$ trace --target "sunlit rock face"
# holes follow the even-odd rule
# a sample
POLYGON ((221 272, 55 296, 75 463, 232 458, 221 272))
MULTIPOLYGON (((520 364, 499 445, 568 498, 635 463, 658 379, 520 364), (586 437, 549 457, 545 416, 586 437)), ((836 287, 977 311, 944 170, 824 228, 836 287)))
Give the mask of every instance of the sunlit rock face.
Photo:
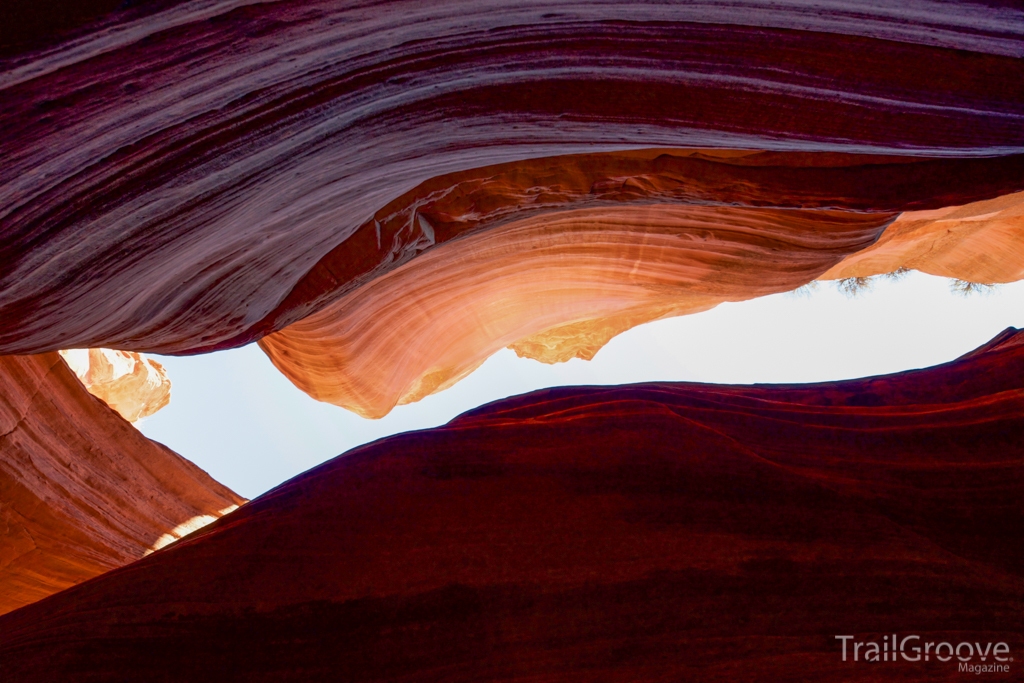
POLYGON ((367 284, 332 305, 259 342, 277 367, 312 397, 340 405, 368 417, 381 417, 398 403, 410 403, 454 384, 502 347, 511 345, 520 355, 551 363, 575 357, 590 359, 613 335, 652 319, 709 309, 721 302, 792 290, 816 277, 848 251, 870 243, 890 216, 812 210, 802 211, 652 204, 644 207, 569 211, 518 221, 440 247, 367 284))
POLYGON ((179 537, 199 521, 211 521, 244 500, 163 445, 149 440, 100 400, 90 395, 56 352, 34 356, 0 357, 0 613, 5 613, 141 557, 155 547, 169 542, 165 535, 179 537))
MULTIPOLYGON (((852 2, 809 6, 803 1, 718 3, 491 1, 405 2, 366 5, 331 1, 214 1, 152 4, 155 9, 111 16, 65 45, 9 58, 0 72, 0 320, 0 353, 34 353, 63 348, 106 348, 183 353, 241 345, 282 328, 326 306, 319 292, 300 291, 317 265, 389 204, 429 180, 497 164, 628 149, 698 147, 854 152, 988 158, 1024 152, 1022 12, 1006 3, 906 1, 899 4, 852 2)), ((367 256, 372 265, 399 264, 428 247, 417 222, 386 253, 367 256)), ((946 204, 973 201, 1023 189, 1018 186, 946 204)))
MULTIPOLYGON (((893 230, 893 221, 967 198, 991 196, 1024 183, 1021 157, 974 160, 915 159, 832 153, 772 153, 731 150, 646 150, 531 160, 436 178, 388 205, 313 268, 278 309, 316 312, 259 341, 275 365, 306 393, 369 417, 381 417, 397 404, 415 401, 455 383, 503 346, 546 363, 591 357, 613 336, 649 320, 706 310, 724 301, 737 301, 795 289, 872 249, 893 230)), ((1020 232, 1004 231, 1008 241, 1021 242, 1020 232)), ((982 219, 986 235, 998 230, 982 219)), ((952 259, 965 252, 953 247, 952 259)))
POLYGON ((171 384, 162 365, 137 353, 105 349, 76 349, 59 351, 61 356, 90 393, 99 398, 131 423, 155 413, 169 403, 171 384))
POLYGON ((1018 386, 1024 367, 1022 333, 1012 329, 976 353, 948 365, 890 376, 819 385, 738 387, 672 383, 546 390, 486 405, 436 429, 398 435, 352 451, 292 480, 171 548, 0 619, 0 674, 17 681, 125 680, 143 670, 162 680, 193 681, 223 670, 228 680, 436 681, 535 680, 893 680, 928 680, 950 676, 949 662, 842 662, 835 634, 919 634, 935 641, 1006 641, 1013 653, 1024 647, 1024 546, 1016 542, 1024 521, 1024 400, 1018 386))
POLYGON ((822 279, 837 279, 853 277, 867 277, 906 268, 976 283, 1004 283, 1024 280, 1024 193, 1014 193, 993 199, 928 211, 912 211, 903 214, 887 228, 875 244, 848 257, 824 274, 822 279))

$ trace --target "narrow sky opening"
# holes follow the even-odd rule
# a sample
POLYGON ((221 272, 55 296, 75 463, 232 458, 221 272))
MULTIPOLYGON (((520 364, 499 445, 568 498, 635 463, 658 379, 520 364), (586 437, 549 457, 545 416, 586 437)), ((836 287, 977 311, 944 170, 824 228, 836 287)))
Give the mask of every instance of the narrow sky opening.
POLYGON ((615 384, 652 381, 687 381, 736 384, 818 382, 890 373, 947 362, 982 344, 1008 326, 1024 327, 1024 282, 999 286, 990 292, 962 296, 951 291, 948 280, 912 272, 899 281, 875 279, 870 289, 850 298, 826 282, 811 291, 770 296, 747 302, 723 304, 708 312, 650 323, 618 336, 588 362, 577 360, 552 366, 517 357, 512 351, 502 350, 457 386, 412 405, 400 406, 382 420, 367 420, 340 408, 310 399, 278 372, 256 345, 202 356, 161 358, 173 384, 171 405, 137 424, 144 434, 172 448, 245 497, 254 497, 311 467, 359 445, 391 434, 443 424, 464 411, 494 400, 550 386, 588 384, 615 384))

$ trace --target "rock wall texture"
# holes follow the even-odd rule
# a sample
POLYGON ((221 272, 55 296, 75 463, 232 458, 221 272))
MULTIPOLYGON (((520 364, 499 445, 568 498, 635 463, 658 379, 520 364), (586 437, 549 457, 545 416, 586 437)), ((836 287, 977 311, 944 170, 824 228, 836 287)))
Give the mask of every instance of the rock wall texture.
MULTIPOLYGON (((397 404, 416 401, 461 379, 497 350, 509 345, 522 355, 548 362, 591 357, 613 336, 640 323, 797 288, 876 248, 907 218, 958 201, 954 198, 996 194, 1023 182, 1021 156, 976 160, 938 160, 831 153, 762 153, 731 150, 648 150, 539 159, 435 178, 384 208, 308 273, 278 310, 314 312, 258 342, 278 368, 307 394, 371 417, 381 417, 397 404), (396 246, 404 242, 415 245, 404 255, 396 246)), ((979 249, 995 248, 1007 263, 1024 263, 991 239, 998 233, 1004 243, 1021 244, 1021 234, 981 211, 971 228, 979 249)), ((961 238, 947 249, 952 270, 976 274, 961 238)), ((920 251, 937 239, 935 229, 916 239, 920 251)))
POLYGON ((169 548, 0 619, 0 676, 15 681, 128 680, 141 670, 152 680, 534 681, 539 680, 863 681, 958 680, 957 661, 842 663, 838 635, 918 634, 925 641, 1005 642, 1013 654, 1024 648, 1024 548, 1017 540, 1024 523, 1024 402, 1018 381, 1024 371, 1024 333, 1012 329, 979 351, 947 365, 890 376, 819 385, 738 387, 675 383, 547 390, 486 405, 436 429, 399 435, 362 447, 306 473, 169 548))
POLYGON ((147 439, 103 402, 90 395, 56 352, 34 356, 0 357, 0 614, 12 610, 144 556, 149 550, 169 542, 165 536, 179 537, 202 521, 210 521, 245 501, 163 445, 147 439))
POLYGON ((905 212, 889 225, 875 244, 846 258, 823 275, 821 279, 838 279, 850 277, 868 277, 905 268, 977 283, 1005 283, 1024 279, 1024 243, 1020 240, 1024 232, 1024 193, 1014 193, 993 199, 934 210, 905 212))
MULTIPOLYGON (((0 70, 0 298, 0 353, 35 353, 64 348, 111 348, 179 354, 237 346, 260 338, 327 306, 334 294, 304 289, 332 267, 329 254, 351 241, 370 239, 360 227, 414 188, 451 174, 568 155, 654 148, 707 147, 951 157, 1011 165, 1024 148, 1024 13, 1011 3, 908 0, 897 7, 872 1, 603 2, 450 0, 443 3, 387 2, 201 0, 147 5, 109 16, 57 46, 8 56, 0 70)), ((418 218, 360 260, 365 270, 381 274, 429 248, 431 239, 418 218)), ((920 208, 936 209, 1022 190, 1019 171, 978 195, 958 196, 920 208)), ((970 186, 975 173, 958 174, 970 186)))
MULTIPOLYGON (((954 364, 895 376, 804 387, 718 387, 668 384, 552 390, 484 407, 437 429, 394 437, 346 454, 215 522, 242 500, 172 452, 146 439, 83 387, 54 351, 102 348, 187 354, 259 342, 279 369, 309 394, 373 417, 450 385, 503 345, 545 362, 592 356, 610 337, 640 322, 797 287, 815 278, 860 277, 905 268, 987 283, 1024 277, 1024 11, 1013 2, 835 0, 415 2, 206 0, 121 3, 91 0, 62 15, 16 0, 0 12, 0 355, 0 371, 0 613, 0 642, 0 680, 203 680, 863 680, 958 677, 940 661, 840 668, 836 634, 905 633, 1024 646, 1021 522, 1024 343, 1014 330, 954 364), (10 6, 26 23, 12 39, 10 6)), ((131 420, 162 400, 131 401, 89 370, 83 377, 131 420)))
POLYGON ((171 384, 162 365, 156 361, 133 352, 104 349, 74 349, 59 351, 61 356, 90 393, 99 398, 130 422, 135 422, 158 411, 170 402, 171 384))
POLYGON ((795 211, 655 204, 619 210, 580 210, 520 220, 429 252, 367 284, 328 307, 259 342, 276 366, 303 390, 315 398, 340 405, 368 417, 381 417, 397 404, 413 402, 457 382, 499 349, 511 345, 522 355, 549 362, 592 357, 612 336, 648 320, 705 310, 721 302, 792 290, 811 280, 851 249, 870 243, 892 216, 820 210, 795 211))

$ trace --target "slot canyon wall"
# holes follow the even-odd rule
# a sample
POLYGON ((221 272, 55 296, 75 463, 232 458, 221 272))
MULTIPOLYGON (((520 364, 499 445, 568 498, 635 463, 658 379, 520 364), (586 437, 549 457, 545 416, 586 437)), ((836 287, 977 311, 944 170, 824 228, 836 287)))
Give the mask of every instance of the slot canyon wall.
POLYGON ((613 336, 643 322, 797 288, 813 280, 863 272, 856 264, 892 244, 907 245, 883 261, 886 273, 908 266, 931 272, 942 253, 945 274, 984 282, 1013 281, 1023 276, 1021 192, 979 200, 1021 186, 1024 170, 1020 156, 973 160, 942 160, 831 153, 767 153, 712 150, 648 150, 623 153, 546 158, 436 178, 389 205, 316 265, 279 308, 298 306, 317 311, 258 341, 276 366, 304 392, 369 417, 381 417, 397 404, 412 402, 452 385, 505 345, 544 363, 591 357, 613 336), (370 261, 416 224, 425 253, 400 265, 370 261), (970 214, 955 234, 947 229, 951 217, 970 214))
MULTIPOLYGON (((888 210, 935 209, 1023 190, 1018 167, 1024 148, 1024 71, 1021 11, 1000 4, 906 2, 897 11, 872 3, 636 3, 469 2, 364 4, 333 1, 223 2, 167 3, 109 18, 55 46, 8 57, 0 77, 0 150, 5 160, 0 177, 0 353, 98 347, 167 353, 206 351, 249 343, 320 310, 345 290, 397 267, 436 244, 429 218, 376 228, 377 214, 417 187, 488 166, 523 163, 524 178, 538 161, 571 154, 701 147, 900 155, 912 160, 953 156, 965 165, 953 175, 968 187, 932 187, 933 195, 890 194, 888 210), (339 286, 322 283, 335 249, 358 254, 339 286)), ((605 192, 600 184, 567 189, 568 198, 542 196, 574 182, 555 165, 536 204, 578 209, 605 192)), ((649 194, 649 185, 620 178, 625 200, 690 203, 685 187, 677 198, 649 194)), ((761 193, 760 206, 791 206, 800 201, 761 193)), ((740 187, 710 202, 746 199, 740 187)), ((598 167, 590 170, 595 182, 617 180, 598 167)), ((906 169, 914 185, 928 166, 906 169)), ((488 205, 469 208, 486 216, 488 205)))
MULTIPOLYGON (((869 277, 906 268, 983 284, 1024 278, 1024 10, 1010 2, 822 0, 656 2, 228 0, 69 3, 13 0, 1 10, 0 71, 0 592, 0 630, 2 680, 107 680, 152 671, 154 680, 314 680, 341 672, 350 680, 593 680, 676 680, 680 672, 704 680, 836 680, 835 614, 855 633, 929 629, 936 638, 981 639, 998 630, 1019 653, 1022 635, 1020 333, 1010 331, 970 356, 930 370, 836 384, 755 388, 668 384, 550 391, 485 406, 437 429, 385 439, 322 465, 166 549, 143 556, 245 502, 173 452, 143 437, 128 423, 164 403, 166 382, 138 353, 199 354, 257 342, 283 374, 307 394, 372 418, 454 384, 503 346, 544 363, 591 357, 613 336, 644 322, 797 288, 813 280, 869 277), (102 364, 135 363, 122 374, 81 372, 96 400, 55 353, 73 349, 102 364)), ((946 675, 934 664, 842 670, 851 681, 946 675)))
POLYGON ((0 126, 0 300, 0 353, 34 353, 74 347, 191 354, 258 341, 282 372, 309 394, 371 417, 450 385, 503 345, 546 362, 592 356, 606 339, 638 323, 797 287, 815 278, 856 276, 908 267, 986 283, 1020 279, 1019 193, 1024 190, 1024 19, 1010 5, 913 1, 896 10, 871 3, 530 3, 448 2, 440 6, 396 2, 371 5, 333 1, 143 3, 3 60, 0 126), (412 320, 407 338, 366 329, 366 317, 412 320), (1004 202, 959 219, 957 239, 945 237, 952 207, 1004 202), (503 274, 514 266, 519 276, 478 286, 482 268, 503 274), (449 349, 435 342, 447 325, 461 336, 449 349), (542 292, 524 281, 545 272, 542 292), (859 222, 859 238, 837 226, 859 222), (808 243, 813 231, 833 236, 808 243))
POLYGON ((0 613, 7 612, 136 559, 240 505, 244 500, 166 447, 149 440, 103 402, 90 394, 56 352, 38 355, 0 357, 0 613))
POLYGON ((951 364, 889 376, 814 385, 741 387, 677 383, 545 390, 489 404, 436 429, 397 435, 357 449, 305 473, 161 552, 0 618, 0 676, 16 681, 115 680, 129 672, 157 670, 164 680, 532 681, 537 680, 955 680, 956 662, 841 662, 835 634, 917 634, 926 641, 1003 641, 1016 654, 1024 643, 1024 550, 1007 531, 1024 529, 1024 404, 1019 381, 1024 369, 1024 331, 1009 330, 985 348, 951 364))

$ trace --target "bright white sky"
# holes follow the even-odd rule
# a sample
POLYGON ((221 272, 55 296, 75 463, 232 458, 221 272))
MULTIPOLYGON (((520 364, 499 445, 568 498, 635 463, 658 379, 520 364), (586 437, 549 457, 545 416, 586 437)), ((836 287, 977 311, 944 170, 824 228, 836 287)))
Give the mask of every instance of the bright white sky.
POLYGON ((614 384, 650 381, 692 381, 718 383, 773 383, 812 382, 877 375, 947 362, 985 342, 1009 326, 1024 327, 1024 282, 1000 286, 992 292, 964 297, 951 293, 947 279, 912 273, 900 281, 875 280, 871 290, 848 298, 826 282, 808 295, 782 294, 742 303, 724 304, 708 312, 647 324, 616 337, 589 362, 577 360, 554 366, 517 358, 512 351, 502 350, 457 386, 412 405, 399 407, 382 420, 366 420, 347 411, 309 398, 280 374, 255 344, 240 349, 193 357, 156 357, 165 365, 173 386, 171 405, 138 424, 142 432, 188 458, 243 496, 252 498, 307 469, 356 446, 395 433, 440 425, 465 411, 494 400, 548 386, 583 384, 614 384))

